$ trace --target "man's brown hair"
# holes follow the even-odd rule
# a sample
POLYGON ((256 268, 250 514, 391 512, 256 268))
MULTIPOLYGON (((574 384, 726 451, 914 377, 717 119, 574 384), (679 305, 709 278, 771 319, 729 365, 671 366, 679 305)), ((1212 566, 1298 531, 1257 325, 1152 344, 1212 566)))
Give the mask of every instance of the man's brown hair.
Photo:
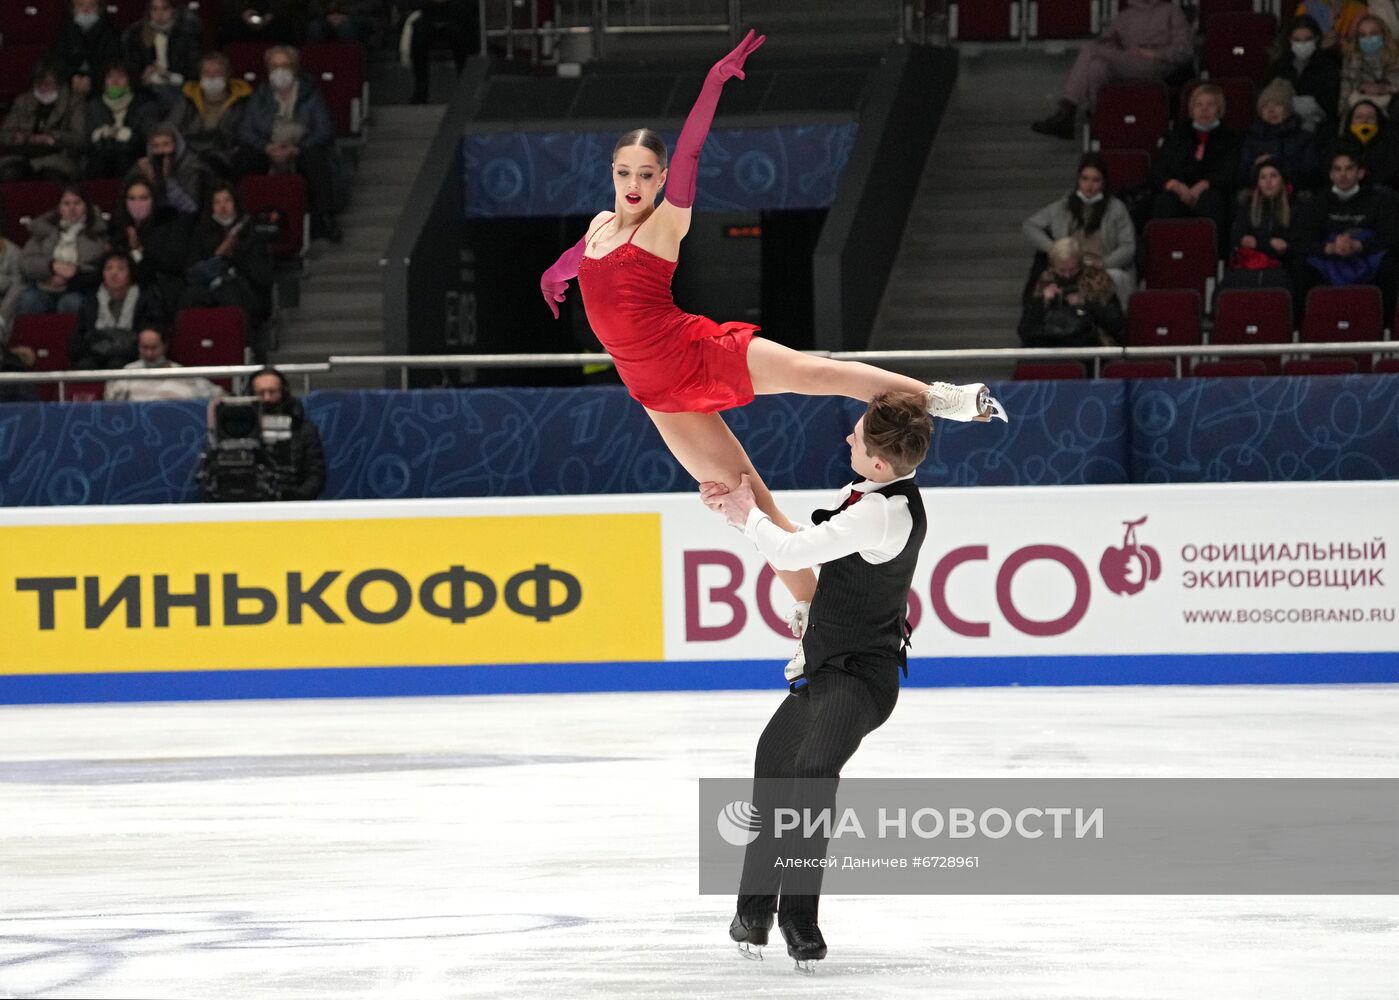
POLYGON ((874 395, 864 417, 863 436, 868 456, 887 460, 897 475, 902 476, 916 468, 926 456, 930 446, 933 430, 931 417, 927 411, 927 400, 924 394, 890 391, 874 395))

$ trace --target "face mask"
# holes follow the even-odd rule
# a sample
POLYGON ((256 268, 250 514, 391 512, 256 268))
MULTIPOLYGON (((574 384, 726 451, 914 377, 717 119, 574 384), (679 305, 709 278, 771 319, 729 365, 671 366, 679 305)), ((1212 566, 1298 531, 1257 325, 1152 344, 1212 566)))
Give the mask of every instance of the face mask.
POLYGON ((225 228, 231 227, 237 219, 236 215, 223 216, 215 214, 212 217, 218 224, 225 228))
POLYGON ((129 87, 108 86, 105 90, 105 96, 113 100, 120 100, 128 95, 132 92, 129 87))
POLYGON ((1378 125, 1373 123, 1357 123, 1351 123, 1350 132, 1363 143, 1367 143, 1373 139, 1377 134, 1379 130, 1378 125))
POLYGON ((1291 44, 1291 49, 1295 57, 1300 60, 1308 60, 1313 56, 1316 50, 1317 44, 1315 40, 1309 40, 1307 41, 1293 41, 1291 44))
POLYGON ((148 199, 141 201, 127 201, 127 212, 131 219, 136 222, 141 222, 148 218, 151 214, 152 204, 148 199))
POLYGON ((56 90, 52 91, 43 91, 35 90, 33 93, 36 100, 41 104, 46 106, 54 104, 58 98, 58 93, 56 90))
POLYGON ((1094 205, 1104 200, 1104 194, 1100 192, 1091 197, 1086 197, 1081 191, 1077 191, 1077 196, 1081 202, 1087 205, 1094 205))
POLYGON ((95 12, 76 13, 73 18, 74 22, 81 30, 86 31, 93 27, 100 20, 100 15, 95 12))
POLYGON ((1210 132, 1216 129, 1221 123, 1217 120, 1207 124, 1202 124, 1198 122, 1192 122, 1194 129, 1200 132, 1210 132))
POLYGON ((291 87, 295 79, 294 73, 289 68, 277 68, 269 72, 269 81, 274 88, 280 90, 285 90, 291 87))
POLYGON ((1382 49, 1384 45, 1384 40, 1382 36, 1375 35, 1358 38, 1358 46, 1360 51, 1366 55, 1374 55, 1379 53, 1382 49))
POLYGON ((162 33, 167 33, 173 24, 173 16, 167 16, 165 20, 159 20, 152 15, 149 22, 152 28, 162 33))
POLYGON ((201 77, 200 82, 200 87, 204 95, 209 98, 216 100, 222 97, 226 91, 226 82, 224 78, 220 77, 201 77))
POLYGON ((1331 191, 1335 196, 1344 201, 1348 200, 1354 196, 1359 190, 1359 184, 1348 190, 1344 190, 1333 184, 1331 191))

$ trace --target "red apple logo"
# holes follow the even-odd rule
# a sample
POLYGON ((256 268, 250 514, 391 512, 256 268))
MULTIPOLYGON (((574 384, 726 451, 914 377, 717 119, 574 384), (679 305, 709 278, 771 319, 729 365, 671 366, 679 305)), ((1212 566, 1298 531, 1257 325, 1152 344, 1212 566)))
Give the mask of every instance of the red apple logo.
POLYGON ((1112 592, 1122 595, 1134 595, 1142 591, 1148 583, 1159 578, 1161 571, 1160 554, 1151 546, 1138 544, 1136 537, 1136 528, 1147 521, 1147 516, 1137 520, 1124 522, 1125 529, 1123 543, 1120 548, 1107 548, 1100 559, 1099 570, 1104 581, 1112 592))

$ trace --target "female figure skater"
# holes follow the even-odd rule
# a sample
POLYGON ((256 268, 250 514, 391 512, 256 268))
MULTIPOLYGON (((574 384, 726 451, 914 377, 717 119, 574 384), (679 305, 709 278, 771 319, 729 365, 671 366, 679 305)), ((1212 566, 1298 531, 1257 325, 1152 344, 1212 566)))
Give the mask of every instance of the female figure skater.
MULTIPOLYGON (((931 415, 962 421, 1005 415, 983 385, 926 384, 864 364, 811 357, 753 334, 757 326, 741 322, 717 323, 706 317, 683 313, 674 303, 670 287, 681 243, 690 225, 700 155, 725 80, 744 77, 743 63, 766 39, 750 31, 740 44, 712 67, 678 138, 674 158, 668 164, 666 145, 654 131, 639 128, 622 136, 613 152, 614 210, 597 214, 584 237, 541 276, 541 290, 556 319, 570 279, 577 276, 589 322, 632 395, 644 407, 673 455, 697 482, 720 482, 734 489, 746 473, 761 509, 785 530, 796 530, 780 511, 736 438, 718 412, 746 404, 757 394, 843 395, 865 402, 885 390, 924 393, 931 415), (664 186, 665 198, 658 206, 655 199, 664 186)), ((815 589, 815 573, 804 570, 778 574, 799 603, 810 601, 815 589)))

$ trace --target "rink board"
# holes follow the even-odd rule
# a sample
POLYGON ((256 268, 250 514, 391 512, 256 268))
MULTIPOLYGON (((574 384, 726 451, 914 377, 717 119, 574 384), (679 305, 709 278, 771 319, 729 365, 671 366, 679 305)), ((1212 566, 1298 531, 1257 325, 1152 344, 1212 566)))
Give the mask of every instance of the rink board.
MULTIPOLYGON (((795 646, 782 621, 790 601, 749 541, 686 494, 654 495, 205 506, 181 505, 0 510, 0 622, 0 702, 355 696, 521 692, 770 688, 795 646)), ((914 636, 908 683, 916 686, 1390 682, 1399 680, 1399 638, 1391 545, 1399 536, 1399 484, 1367 483, 924 490, 930 526, 909 600, 914 636)), ((803 522, 831 493, 780 493, 782 508, 803 522)))

